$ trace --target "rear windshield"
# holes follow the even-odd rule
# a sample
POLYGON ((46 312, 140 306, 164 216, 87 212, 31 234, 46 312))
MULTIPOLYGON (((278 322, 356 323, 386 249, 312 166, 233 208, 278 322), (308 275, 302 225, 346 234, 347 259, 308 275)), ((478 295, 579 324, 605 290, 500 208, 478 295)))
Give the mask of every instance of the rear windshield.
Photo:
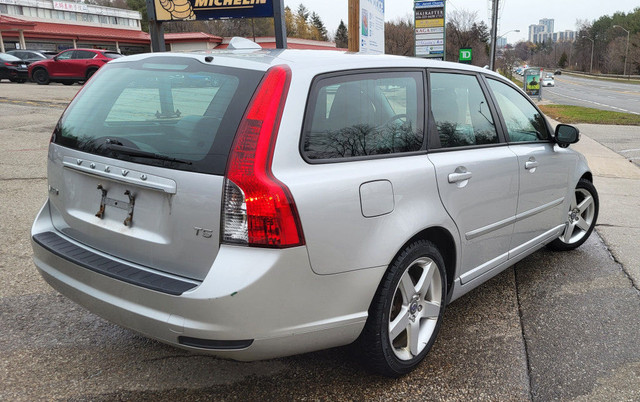
POLYGON ((21 59, 15 56, 8 54, 0 54, 0 60, 6 61, 9 62, 17 61, 21 61, 21 59))
POLYGON ((122 54, 114 52, 104 52, 104 54, 105 56, 110 58, 113 59, 124 57, 122 54))
POLYGON ((106 64, 74 100, 60 120, 54 132, 52 141, 57 144, 82 151, 133 162, 176 169, 221 175, 224 174, 227 158, 235 133, 249 101, 262 76, 263 72, 207 65, 192 59, 163 56, 148 58, 142 61, 106 64))

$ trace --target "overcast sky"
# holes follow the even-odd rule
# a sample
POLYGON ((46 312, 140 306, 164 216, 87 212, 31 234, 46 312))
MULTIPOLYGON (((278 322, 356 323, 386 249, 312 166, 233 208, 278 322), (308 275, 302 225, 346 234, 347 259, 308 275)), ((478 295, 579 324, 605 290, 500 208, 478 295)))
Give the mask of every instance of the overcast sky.
MULTIPOLYGON (((506 35, 510 43, 528 39, 528 25, 537 23, 542 18, 555 18, 555 31, 576 30, 576 19, 586 19, 592 21, 604 15, 611 15, 617 11, 630 12, 635 8, 640 6, 640 0, 536 0, 532 1, 522 0, 498 0, 501 9, 499 27, 499 35, 509 31, 519 29, 520 33, 512 32, 506 35)), ((334 33, 341 19, 347 24, 348 14, 348 0, 284 0, 285 4, 295 11, 301 2, 309 9, 319 14, 330 33, 334 33)), ((447 13, 457 10, 477 11, 479 20, 484 20, 490 28, 490 0, 447 0, 447 13)), ((389 21, 408 15, 413 15, 413 0, 385 0, 385 20, 389 21)))

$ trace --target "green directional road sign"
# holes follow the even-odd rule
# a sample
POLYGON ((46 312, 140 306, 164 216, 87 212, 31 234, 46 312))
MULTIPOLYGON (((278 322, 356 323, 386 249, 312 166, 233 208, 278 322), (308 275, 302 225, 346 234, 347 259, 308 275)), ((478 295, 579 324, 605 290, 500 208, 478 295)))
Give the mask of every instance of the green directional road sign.
POLYGON ((459 62, 468 64, 472 63, 472 48, 460 48, 459 53, 459 62))

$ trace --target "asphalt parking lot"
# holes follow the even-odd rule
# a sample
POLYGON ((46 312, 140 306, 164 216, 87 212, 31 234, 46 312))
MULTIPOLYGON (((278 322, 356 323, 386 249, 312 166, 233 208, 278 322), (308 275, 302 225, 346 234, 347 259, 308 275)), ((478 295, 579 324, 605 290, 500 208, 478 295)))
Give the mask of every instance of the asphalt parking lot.
MULTIPOLYGON (((579 145, 595 157, 595 185, 602 189, 599 234, 594 234, 580 249, 562 254, 541 250, 449 306, 439 338, 425 362, 409 375, 395 381, 374 376, 363 369, 349 346, 304 355, 251 363, 232 362, 187 352, 155 342, 103 320, 56 293, 39 277, 31 260, 30 225, 47 196, 46 157, 50 134, 65 105, 80 87, 76 86, 1 83, 0 88, 0 345, 0 400, 270 400, 293 399, 330 400, 607 400, 640 401, 640 294, 635 272, 639 260, 627 250, 637 247, 637 197, 629 192, 640 190, 640 169, 625 160, 620 174, 612 171, 616 154, 586 137, 579 145)), ((595 128, 582 129, 587 136, 595 128)))

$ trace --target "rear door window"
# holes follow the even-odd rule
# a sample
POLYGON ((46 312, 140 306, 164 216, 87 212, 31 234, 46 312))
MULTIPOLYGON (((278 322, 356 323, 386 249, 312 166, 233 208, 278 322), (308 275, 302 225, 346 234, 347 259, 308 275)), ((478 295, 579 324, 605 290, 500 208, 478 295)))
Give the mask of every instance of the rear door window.
POLYGON ((421 72, 411 72, 367 73, 321 78, 314 83, 308 103, 302 145, 303 156, 309 160, 327 160, 376 156, 421 151, 423 143, 423 81, 421 72))
POLYGON ((264 72, 206 65, 193 59, 157 57, 135 62, 107 64, 72 103, 61 119, 54 133, 54 142, 79 150, 140 163, 205 173, 224 174, 228 153, 239 123, 250 99, 264 72))
POLYGON ((438 73, 434 72, 430 74, 431 109, 439 137, 440 147, 447 148, 493 144, 498 143, 499 139, 492 114, 476 75, 449 73, 438 73))

